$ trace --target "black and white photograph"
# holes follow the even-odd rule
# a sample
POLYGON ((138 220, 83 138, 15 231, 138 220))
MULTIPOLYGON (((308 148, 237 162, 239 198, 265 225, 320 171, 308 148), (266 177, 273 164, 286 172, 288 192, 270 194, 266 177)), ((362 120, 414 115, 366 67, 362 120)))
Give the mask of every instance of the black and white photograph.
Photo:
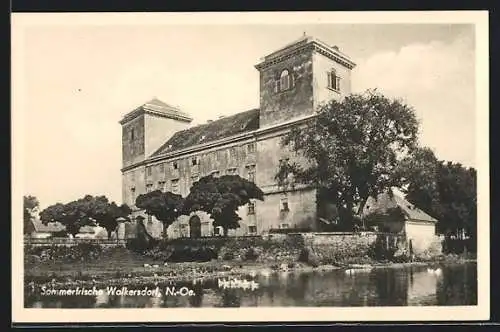
POLYGON ((146 321, 447 320, 487 319, 489 315, 488 15, 478 12, 265 13, 72 13, 12 14, 13 242, 12 297, 14 318, 21 322, 146 321))

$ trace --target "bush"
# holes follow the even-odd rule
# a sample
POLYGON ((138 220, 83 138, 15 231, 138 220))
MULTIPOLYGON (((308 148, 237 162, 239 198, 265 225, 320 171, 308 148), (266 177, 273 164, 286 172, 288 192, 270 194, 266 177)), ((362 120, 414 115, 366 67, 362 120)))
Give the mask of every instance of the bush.
POLYGON ((372 258, 379 261, 383 261, 387 260, 389 261, 393 260, 395 254, 398 249, 397 246, 390 245, 388 249, 385 236, 378 236, 375 242, 369 247, 368 255, 372 258))
POLYGON ((281 234, 300 233, 305 233, 312 232, 312 229, 309 227, 306 227, 302 228, 285 228, 279 229, 281 228, 275 229, 271 229, 269 230, 269 234, 281 234))
POLYGON ((136 237, 138 238, 133 238, 128 240, 126 244, 126 248, 133 251, 141 253, 142 252, 148 250, 150 250, 158 246, 159 243, 156 241, 149 240, 145 238, 141 237, 136 237))
POLYGON ((313 252, 311 248, 306 247, 301 250, 298 260, 301 262, 305 263, 313 267, 318 267, 319 265, 319 259, 315 253, 313 252))
POLYGON ((245 253, 244 256, 244 260, 249 261, 254 261, 259 257, 259 253, 253 248, 249 248, 245 253))
POLYGON ((52 261, 68 262, 83 261, 87 261, 96 259, 102 254, 103 250, 99 245, 88 243, 80 243, 74 246, 59 246, 37 247, 26 247, 25 257, 30 257, 25 261, 28 263, 32 263, 52 261))

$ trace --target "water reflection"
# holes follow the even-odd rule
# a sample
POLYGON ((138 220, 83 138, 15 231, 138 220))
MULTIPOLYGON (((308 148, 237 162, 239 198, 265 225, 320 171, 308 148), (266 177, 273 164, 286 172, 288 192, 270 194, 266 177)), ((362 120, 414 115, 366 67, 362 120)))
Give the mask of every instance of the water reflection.
MULTIPOLYGON (((254 279, 260 286, 254 290, 237 288, 233 289, 220 289, 216 280, 176 285, 177 289, 184 286, 194 291, 193 296, 174 296, 163 293, 161 297, 139 296, 122 296, 103 294, 96 296, 44 296, 26 293, 26 307, 39 308, 148 308, 171 307, 261 307, 284 306, 407 306, 430 305, 477 305, 477 268, 475 263, 443 266, 441 274, 433 273, 425 267, 393 268, 376 269, 347 274, 342 270, 323 272, 317 271, 309 273, 278 273, 264 276, 260 275, 254 279)), ((159 286, 163 289, 168 285, 159 286)))

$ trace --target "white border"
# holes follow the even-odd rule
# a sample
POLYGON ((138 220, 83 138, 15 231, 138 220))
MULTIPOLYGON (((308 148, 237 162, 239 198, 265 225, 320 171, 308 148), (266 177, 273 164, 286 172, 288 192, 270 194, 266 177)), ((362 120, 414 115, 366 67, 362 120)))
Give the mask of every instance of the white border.
POLYGON ((12 149, 12 295, 12 320, 16 323, 41 322, 170 322, 221 322, 225 321, 244 322, 312 321, 399 321, 489 320, 489 296, 490 292, 489 267, 489 152, 488 114, 489 110, 488 23, 488 11, 409 12, 301 12, 263 13, 59 13, 12 13, 12 21, 12 149), (22 209, 24 157, 23 152, 24 143, 23 124, 24 99, 28 98, 23 89, 23 34, 25 28, 43 25, 118 25, 259 24, 282 24, 351 24, 398 23, 402 24, 437 23, 476 24, 476 63, 477 137, 476 144, 478 179, 478 234, 482 234, 478 246, 478 306, 432 307, 351 307, 303 308, 297 307, 277 308, 197 308, 133 309, 23 309, 23 272, 22 209))

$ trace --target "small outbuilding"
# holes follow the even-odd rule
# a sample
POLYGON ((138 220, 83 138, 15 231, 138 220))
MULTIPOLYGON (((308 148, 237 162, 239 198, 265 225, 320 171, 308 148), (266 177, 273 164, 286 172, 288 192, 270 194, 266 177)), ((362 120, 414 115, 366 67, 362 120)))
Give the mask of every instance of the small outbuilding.
POLYGON ((436 233, 436 226, 437 220, 406 200, 403 192, 397 188, 392 188, 387 192, 379 194, 377 198, 371 197, 368 198, 360 214, 362 219, 366 226, 374 226, 381 232, 395 233, 404 235, 407 242, 411 245, 414 250, 426 250, 435 243, 439 239, 436 233))

